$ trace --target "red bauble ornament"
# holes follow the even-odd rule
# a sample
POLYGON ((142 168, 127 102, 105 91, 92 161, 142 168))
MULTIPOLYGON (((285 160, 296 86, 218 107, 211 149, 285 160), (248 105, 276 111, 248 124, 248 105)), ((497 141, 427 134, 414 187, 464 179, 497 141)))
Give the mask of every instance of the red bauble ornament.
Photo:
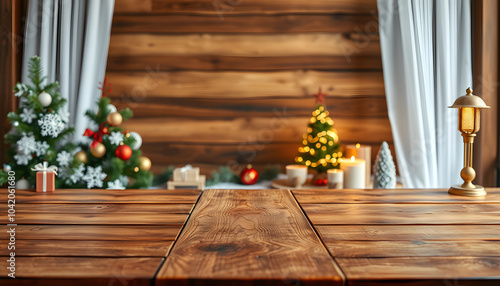
POLYGON ((116 157, 117 157, 125 161, 129 159, 131 159, 130 158, 132 154, 132 149, 127 145, 122 145, 118 146, 115 152, 116 157))
POLYGON ((255 169, 250 166, 252 165, 248 165, 246 169, 245 169, 241 172, 240 177, 242 183, 247 185, 251 185, 255 184, 258 180, 258 173, 255 169))
POLYGON ((327 179, 316 179, 313 181, 313 185, 319 186, 323 186, 327 185, 327 179))

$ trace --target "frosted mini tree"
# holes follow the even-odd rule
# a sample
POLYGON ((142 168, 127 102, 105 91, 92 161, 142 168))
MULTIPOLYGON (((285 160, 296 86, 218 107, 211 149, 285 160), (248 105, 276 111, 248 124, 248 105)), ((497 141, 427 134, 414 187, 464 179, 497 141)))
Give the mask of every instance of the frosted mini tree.
POLYGON ((373 171, 374 175, 374 182, 373 189, 390 189, 396 187, 396 168, 389 147, 388 143, 384 141, 382 144, 376 159, 373 171))
POLYGON ((312 116, 308 125, 307 132, 303 135, 302 146, 298 148, 299 154, 295 159, 297 163, 306 165, 311 169, 315 170, 319 173, 325 173, 328 169, 337 168, 339 167, 338 159, 341 157, 341 153, 339 152, 340 146, 338 139, 337 131, 333 128, 334 123, 325 107, 324 94, 322 94, 320 89, 318 94, 314 95, 316 98, 316 103, 319 103, 316 108, 312 113, 312 116))

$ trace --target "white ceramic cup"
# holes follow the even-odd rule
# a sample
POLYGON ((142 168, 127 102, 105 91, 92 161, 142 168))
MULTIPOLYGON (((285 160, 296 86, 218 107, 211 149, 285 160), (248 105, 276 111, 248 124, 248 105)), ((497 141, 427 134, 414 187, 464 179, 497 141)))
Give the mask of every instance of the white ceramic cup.
POLYGON ((342 189, 343 187, 343 180, 344 174, 343 170, 337 169, 328 169, 327 172, 328 188, 331 189, 342 189))
POLYGON ((290 184, 295 187, 299 187, 305 184, 307 177, 308 171, 308 167, 303 165, 286 165, 286 170, 288 178, 290 184))

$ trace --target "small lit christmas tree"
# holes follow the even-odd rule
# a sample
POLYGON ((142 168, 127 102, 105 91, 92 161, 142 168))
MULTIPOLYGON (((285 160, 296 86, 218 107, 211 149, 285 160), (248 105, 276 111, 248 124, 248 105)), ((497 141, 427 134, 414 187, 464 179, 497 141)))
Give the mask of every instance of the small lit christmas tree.
POLYGON ((294 159, 297 163, 306 165, 311 169, 315 170, 319 173, 325 173, 328 169, 339 168, 338 159, 343 155, 339 152, 340 146, 338 139, 337 131, 333 128, 334 122, 329 116, 329 112, 326 111, 324 98, 326 95, 321 93, 321 87, 318 94, 314 95, 318 104, 316 108, 312 113, 312 116, 308 125, 307 133, 303 135, 302 147, 298 147, 299 155, 294 159))
MULTIPOLYGON (((20 98, 20 106, 17 111, 8 113, 8 119, 13 127, 10 132, 5 135, 5 141, 9 146, 6 152, 9 161, 0 172, 0 185, 6 183, 9 171, 15 172, 16 186, 21 189, 34 187, 36 179, 36 173, 31 170, 36 164, 47 161, 49 165, 54 165, 60 168, 66 165, 66 157, 61 157, 61 153, 70 155, 76 146, 64 142, 67 136, 73 133, 74 129, 68 125, 69 114, 64 107, 67 100, 60 95, 58 82, 54 82, 45 84, 46 77, 43 73, 40 57, 36 56, 29 60, 29 73, 30 85, 18 82, 13 89, 15 96, 20 98)), ((65 184, 56 177, 55 185, 57 189, 65 184)))

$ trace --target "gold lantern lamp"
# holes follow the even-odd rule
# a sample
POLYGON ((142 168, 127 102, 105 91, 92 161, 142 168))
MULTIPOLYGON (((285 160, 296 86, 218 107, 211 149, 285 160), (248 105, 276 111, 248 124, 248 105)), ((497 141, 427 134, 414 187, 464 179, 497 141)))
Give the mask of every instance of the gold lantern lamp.
POLYGON ((473 90, 469 87, 466 91, 467 94, 458 98, 450 108, 458 108, 458 130, 460 131, 464 141, 464 166, 460 173, 461 177, 465 182, 461 185, 454 185, 449 190, 450 194, 466 196, 483 196, 487 194, 484 187, 472 184, 472 182, 476 176, 476 171, 472 168, 473 148, 474 138, 479 130, 480 128, 480 109, 491 108, 479 97, 472 94, 473 90))

